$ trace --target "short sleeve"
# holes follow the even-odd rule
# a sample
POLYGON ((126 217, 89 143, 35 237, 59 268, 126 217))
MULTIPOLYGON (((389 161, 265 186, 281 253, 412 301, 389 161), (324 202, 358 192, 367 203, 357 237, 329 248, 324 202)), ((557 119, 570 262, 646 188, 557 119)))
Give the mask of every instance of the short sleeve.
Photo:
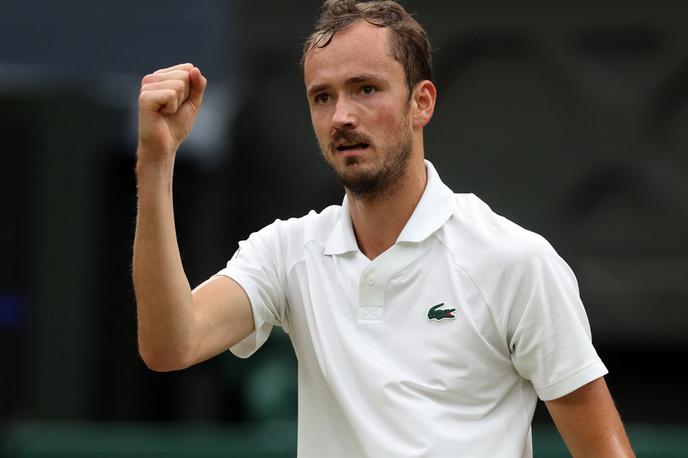
POLYGON ((511 282, 513 289, 513 303, 509 313, 507 334, 512 361, 517 371, 525 378, 531 381, 540 399, 546 401, 561 397, 606 374, 607 370, 592 345, 590 328, 586 313, 580 297, 576 278, 564 260, 548 245, 521 260, 512 269, 511 282))
POLYGON ((253 234, 246 240, 239 243, 239 247, 225 268, 215 274, 229 277, 236 281, 245 291, 250 301, 253 313, 255 328, 253 333, 229 349, 236 355, 243 358, 249 357, 265 343, 274 325, 285 327, 283 321, 285 314, 286 301, 283 283, 284 275, 280 258, 278 221, 253 234))

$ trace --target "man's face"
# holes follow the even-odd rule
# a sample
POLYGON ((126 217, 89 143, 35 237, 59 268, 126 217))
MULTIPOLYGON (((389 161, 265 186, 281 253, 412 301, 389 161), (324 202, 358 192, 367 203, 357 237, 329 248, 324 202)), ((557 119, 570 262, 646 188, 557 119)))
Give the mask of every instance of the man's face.
POLYGON ((359 21, 336 33, 330 44, 323 48, 315 48, 309 52, 304 64, 304 75, 313 126, 324 158, 336 172, 345 186, 356 195, 372 197, 392 189, 405 170, 412 152, 412 132, 409 113, 410 107, 408 90, 403 66, 392 57, 389 44, 389 30, 369 24, 364 21, 359 21))

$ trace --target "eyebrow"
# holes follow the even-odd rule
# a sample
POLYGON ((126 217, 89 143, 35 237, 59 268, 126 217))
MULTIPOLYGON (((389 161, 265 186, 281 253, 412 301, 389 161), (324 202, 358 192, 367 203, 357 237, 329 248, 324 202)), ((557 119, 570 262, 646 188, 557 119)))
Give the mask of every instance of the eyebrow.
MULTIPOLYGON (((357 84, 370 81, 374 81, 382 79, 382 77, 376 74, 370 73, 366 73, 349 77, 345 82, 346 85, 357 84)), ((317 93, 329 88, 329 85, 325 83, 314 85, 307 89, 307 94, 310 95, 317 93)))

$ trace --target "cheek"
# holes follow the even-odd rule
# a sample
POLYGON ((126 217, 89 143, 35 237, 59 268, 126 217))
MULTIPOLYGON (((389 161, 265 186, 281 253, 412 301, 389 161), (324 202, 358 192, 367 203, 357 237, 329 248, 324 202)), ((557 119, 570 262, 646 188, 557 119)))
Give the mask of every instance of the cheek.
POLYGON ((398 136, 400 131, 404 128, 404 117, 398 106, 388 105, 381 108, 378 112, 378 116, 376 116, 375 123, 378 127, 379 131, 394 140, 398 136))
POLYGON ((328 130, 321 118, 311 112, 311 121, 313 129, 318 141, 322 145, 324 141, 326 145, 328 141, 326 138, 328 130))

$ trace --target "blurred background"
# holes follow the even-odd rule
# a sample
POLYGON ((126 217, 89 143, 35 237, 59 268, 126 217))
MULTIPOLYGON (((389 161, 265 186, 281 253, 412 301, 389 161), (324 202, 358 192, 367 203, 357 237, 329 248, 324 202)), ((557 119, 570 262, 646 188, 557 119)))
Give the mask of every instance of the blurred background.
MULTIPOLYGON (((341 201, 343 193, 320 156, 311 128, 299 65, 301 46, 318 13, 321 1, 178 0, 22 1, 0 0, 0 429, 0 455, 8 457, 294 457, 296 437, 296 361, 287 336, 277 328, 266 345, 248 361, 226 354, 183 372, 160 374, 147 370, 138 356, 130 262, 135 216, 136 107, 140 78, 156 69, 191 61, 209 78, 208 93, 194 131, 179 153, 175 179, 177 227, 186 271, 194 286, 222 268, 242 239, 277 218, 288 218, 341 201)), ((607 379, 639 457, 688 457, 688 393, 683 373, 688 347, 688 6, 683 2, 504 1, 408 2, 404 2, 430 33, 439 98, 436 114, 426 133, 426 153, 455 192, 474 192, 497 212, 545 236, 576 271, 597 349, 611 371, 607 379)), ((568 456, 542 405, 535 416, 534 439, 536 457, 568 456)))

